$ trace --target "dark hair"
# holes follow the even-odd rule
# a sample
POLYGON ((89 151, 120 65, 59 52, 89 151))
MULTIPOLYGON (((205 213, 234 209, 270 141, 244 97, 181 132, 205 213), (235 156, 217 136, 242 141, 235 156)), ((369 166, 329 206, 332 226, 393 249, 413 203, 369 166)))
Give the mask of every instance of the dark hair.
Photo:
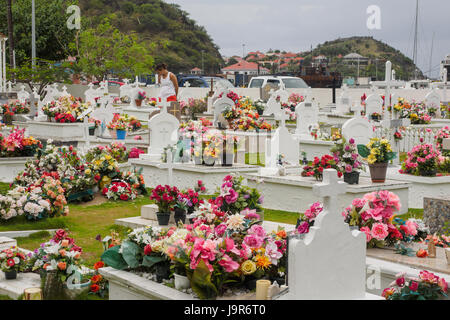
POLYGON ((167 64, 163 63, 161 63, 157 65, 156 66, 155 70, 158 71, 165 69, 167 69, 167 64))

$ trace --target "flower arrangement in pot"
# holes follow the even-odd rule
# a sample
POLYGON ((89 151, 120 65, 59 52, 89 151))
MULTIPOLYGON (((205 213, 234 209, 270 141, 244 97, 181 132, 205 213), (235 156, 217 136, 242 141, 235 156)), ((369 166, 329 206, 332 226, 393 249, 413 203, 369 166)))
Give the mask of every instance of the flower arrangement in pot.
POLYGON ((387 139, 372 138, 367 145, 358 145, 358 151, 361 156, 366 159, 369 165, 372 182, 377 183, 384 183, 386 179, 387 168, 388 166, 388 162, 396 157, 396 153, 392 151, 391 145, 387 139))
POLYGON ((222 159, 222 166, 228 166, 228 167, 233 165, 235 149, 237 149, 238 137, 236 136, 228 136, 224 135, 222 140, 223 142, 223 151, 221 159, 222 159))
POLYGON ((331 151, 333 153, 334 159, 337 164, 338 170, 343 173, 344 177, 344 181, 349 184, 359 184, 359 170, 363 169, 362 160, 358 153, 357 147, 353 138, 352 138, 347 142, 344 137, 340 142, 335 144, 331 151))
POLYGON ((421 176, 436 176, 438 169, 438 159, 440 155, 438 151, 434 150, 433 146, 430 144, 422 144, 414 147, 411 151, 407 153, 407 157, 406 161, 402 163, 402 168, 399 173, 411 174, 421 176))
POLYGON ((12 124, 14 113, 12 109, 9 105, 5 105, 3 106, 2 119, 4 124, 7 125, 12 125, 12 124))
POLYGON ((337 171, 338 177, 342 177, 342 173, 338 168, 336 164, 336 161, 334 157, 330 155, 325 155, 320 158, 316 157, 314 158, 312 166, 307 165, 303 167, 303 170, 301 174, 304 177, 309 177, 313 176, 317 181, 321 181, 323 177, 323 173, 324 169, 336 169, 337 171))
POLYGON ((13 280, 17 278, 17 273, 22 271, 26 268, 27 260, 26 256, 15 247, 4 250, 0 252, 0 268, 5 274, 5 280, 13 280))
POLYGON ((171 211, 176 203, 176 201, 179 191, 176 187, 171 187, 167 185, 163 186, 159 185, 153 189, 150 199, 155 201, 158 208, 157 216, 158 222, 160 226, 168 226, 169 222, 171 211))
POLYGON ((115 127, 118 141, 119 140, 125 140, 128 128, 128 126, 126 122, 120 119, 115 123, 115 127))
POLYGON ((380 114, 376 112, 375 112, 371 114, 371 119, 377 122, 379 122, 381 119, 381 114, 380 114))
POLYGON ((447 298, 448 285, 445 279, 437 276, 429 271, 424 270, 419 273, 419 278, 406 277, 404 273, 398 274, 396 280, 391 283, 389 287, 383 290, 382 296, 387 300, 438 300, 447 298))
POLYGON ((142 101, 146 99, 146 93, 144 91, 140 91, 139 90, 137 99, 135 99, 136 105, 138 107, 140 107, 142 105, 142 101))

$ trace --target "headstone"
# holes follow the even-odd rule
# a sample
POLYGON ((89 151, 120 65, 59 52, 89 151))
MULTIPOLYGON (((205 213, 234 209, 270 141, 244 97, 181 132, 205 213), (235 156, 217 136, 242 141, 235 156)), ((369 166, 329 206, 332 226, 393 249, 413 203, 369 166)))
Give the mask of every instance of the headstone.
POLYGON ((62 88, 61 96, 70 96, 71 94, 67 92, 67 88, 68 87, 64 86, 62 88))
MULTIPOLYGON (((381 123, 382 128, 383 128, 387 129, 391 137, 390 141, 393 141, 392 146, 393 144, 393 151, 397 153, 397 155, 399 155, 399 150, 400 152, 399 143, 394 139, 394 135, 397 130, 401 127, 405 127, 410 125, 411 124, 411 120, 409 119, 403 118, 401 119, 383 120, 381 123)), ((399 156, 397 156, 393 160, 393 164, 395 165, 399 165, 399 156)))
POLYGON ((375 113, 382 115, 383 111, 383 101, 380 95, 376 93, 372 93, 367 97, 366 102, 366 116, 369 120, 371 116, 371 115, 375 113))
POLYGON ((281 87, 281 88, 274 92, 276 98, 280 97, 279 98, 279 100, 281 104, 287 104, 289 100, 289 94, 285 89, 285 87, 283 83, 281 87))
POLYGON ((148 126, 150 130, 150 146, 147 154, 140 155, 142 159, 157 160, 161 158, 161 154, 166 146, 174 144, 178 141, 178 131, 180 123, 175 117, 167 112, 167 103, 168 102, 164 103, 160 113, 152 117, 149 121, 148 126))
POLYGON ((436 109, 436 114, 437 114, 439 118, 441 114, 440 106, 441 102, 441 97, 439 93, 438 94, 438 89, 434 89, 426 95, 425 100, 425 104, 428 111, 431 108, 436 109))
POLYGON ((93 111, 90 116, 95 119, 101 121, 101 132, 100 136, 104 138, 104 134, 105 130, 107 124, 112 121, 114 117, 114 113, 116 112, 115 108, 111 105, 107 105, 105 106, 101 106, 93 111))
POLYGON ((350 110, 350 104, 351 106, 350 98, 347 85, 344 84, 342 88, 342 92, 339 98, 338 99, 336 106, 336 113, 339 114, 345 114, 349 112, 350 110))
POLYGON ((289 292, 281 299, 298 300, 325 300, 340 299, 344 300, 357 299, 363 299, 367 296, 365 291, 366 279, 366 237, 364 233, 356 230, 350 231, 349 226, 345 223, 340 211, 338 197, 346 192, 345 182, 338 182, 336 169, 326 169, 323 173, 323 182, 313 186, 313 192, 318 197, 323 198, 323 212, 318 215, 313 226, 303 239, 291 239, 289 243, 288 260, 288 282, 289 292))
POLYGON ((190 98, 193 98, 192 93, 189 89, 190 85, 190 83, 189 82, 185 82, 184 87, 179 93, 178 96, 178 101, 183 101, 186 103, 188 103, 190 98))
POLYGON ((227 107, 233 107, 235 104, 231 99, 226 96, 225 91, 223 95, 223 96, 217 100, 215 102, 213 106, 214 110, 214 118, 213 125, 218 128, 218 123, 219 117, 225 109, 227 107))
POLYGON ((139 96, 139 92, 141 91, 138 85, 138 82, 133 82, 135 83, 131 84, 132 89, 130 91, 130 101, 131 99, 130 106, 136 108, 137 108, 136 101, 135 101, 138 97, 139 96))
POLYGON ((121 98, 125 96, 131 97, 130 96, 132 87, 131 86, 129 83, 129 79, 124 79, 125 84, 120 87, 119 90, 119 94, 121 98))
POLYGON ((91 83, 88 84, 88 89, 86 90, 84 94, 85 96, 85 100, 86 102, 91 104, 91 106, 95 106, 96 104, 96 103, 95 99, 99 97, 97 90, 93 88, 95 86, 91 83))
POLYGON ((263 113, 264 116, 272 116, 270 115, 279 116, 282 112, 282 107, 280 102, 278 101, 277 100, 277 94, 272 89, 270 92, 270 97, 268 101, 265 109, 263 113))
POLYGON ((318 123, 318 107, 316 103, 311 101, 303 101, 297 105, 295 111, 297 119, 297 127, 295 133, 300 139, 312 139, 309 131, 309 127, 318 123))
POLYGON ((373 136, 373 125, 366 119, 361 117, 361 107, 356 107, 356 105, 353 109, 355 113, 355 116, 344 123, 342 127, 342 134, 344 138, 348 141, 352 138, 354 139, 356 144, 362 144, 366 145, 370 140, 373 136))
POLYGON ((30 95, 26 90, 25 92, 25 87, 26 86, 22 85, 20 86, 21 90, 17 93, 18 99, 21 103, 25 103, 26 101, 30 99, 30 95))
POLYGON ((299 142, 288 130, 285 125, 285 121, 287 117, 286 113, 282 112, 275 118, 280 121, 280 125, 271 138, 266 140, 265 157, 265 168, 260 168, 260 173, 264 175, 275 175, 278 171, 278 163, 279 155, 284 155, 284 160, 293 165, 298 165, 300 156, 299 142))
POLYGON ((260 93, 261 100, 262 100, 265 102, 267 102, 269 99, 273 91, 277 90, 278 88, 278 86, 272 85, 269 83, 268 83, 263 87, 261 88, 260 93))

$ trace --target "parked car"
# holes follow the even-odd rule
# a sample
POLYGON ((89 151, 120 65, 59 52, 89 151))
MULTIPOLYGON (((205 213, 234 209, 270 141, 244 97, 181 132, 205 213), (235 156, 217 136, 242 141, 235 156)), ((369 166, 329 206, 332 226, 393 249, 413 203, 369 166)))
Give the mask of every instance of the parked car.
POLYGON ((186 82, 189 82, 189 87, 194 87, 207 88, 209 87, 207 82, 203 77, 197 76, 178 76, 178 83, 179 87, 184 87, 186 82))
POLYGON ((206 82, 207 82, 209 88, 211 85, 211 78, 213 81, 213 87, 218 83, 219 83, 223 86, 222 87, 231 89, 236 87, 228 80, 220 77, 204 76, 206 77, 203 77, 206 82))
MULTIPOLYGON (((120 81, 112 80, 108 80, 108 86, 119 86, 119 87, 124 85, 125 83, 120 81)), ((100 83, 100 81, 96 81, 92 83, 95 85, 99 85, 100 83)))
POLYGON ((286 89, 308 88, 309 87, 303 79, 297 77, 283 76, 258 76, 252 78, 249 83, 248 88, 263 88, 268 84, 274 87, 278 87, 282 83, 284 84, 286 89))

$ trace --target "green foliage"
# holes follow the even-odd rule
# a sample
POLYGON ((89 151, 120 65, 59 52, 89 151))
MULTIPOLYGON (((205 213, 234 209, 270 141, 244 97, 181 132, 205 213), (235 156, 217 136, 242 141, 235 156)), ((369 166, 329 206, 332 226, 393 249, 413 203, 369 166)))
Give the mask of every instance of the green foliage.
POLYGON ((151 256, 147 255, 145 256, 144 256, 142 264, 143 266, 151 268, 152 266, 165 260, 162 256, 151 256))
POLYGON ((94 75, 99 79, 103 79, 110 73, 123 77, 131 78, 135 75, 149 73, 153 64, 154 60, 145 44, 138 42, 138 38, 137 34, 132 32, 127 34, 120 31, 110 23, 110 19, 106 18, 94 28, 90 28, 81 32, 76 42, 72 43, 70 47, 78 51, 78 59, 77 64, 81 71, 88 75, 94 75))
MULTIPOLYGON (((69 16, 66 12, 68 6, 78 2, 73 0, 48 0, 44 1, 35 1, 36 17, 36 53, 38 57, 56 61, 65 59, 70 54, 68 44, 73 40, 76 30, 68 30, 66 23, 69 16)), ((13 25, 14 33, 16 57, 16 64, 21 65, 31 57, 31 0, 14 0, 12 4, 13 25)), ((6 5, 0 5, 0 32, 7 34, 6 5)), ((9 40, 6 45, 9 46, 9 40)))
POLYGON ((33 85, 38 84, 37 91, 39 95, 44 96, 44 88, 48 85, 57 82, 62 82, 69 83, 71 63, 67 63, 57 64, 56 62, 37 58, 34 70, 32 67, 31 59, 24 60, 22 64, 14 69, 9 69, 8 72, 13 73, 17 82, 27 84, 32 91, 33 85))
POLYGON ((128 267, 127 263, 119 252, 120 246, 116 246, 111 248, 104 252, 101 256, 101 260, 107 264, 109 266, 110 266, 115 269, 122 270, 128 267))
POLYGON ((135 243, 130 241, 124 241, 122 244, 122 256, 123 258, 130 268, 136 268, 140 265, 139 260, 140 250, 139 246, 135 243))
POLYGON ((201 259, 196 268, 192 274, 188 274, 188 278, 190 279, 192 290, 197 294, 200 299, 214 299, 218 296, 218 291, 216 287, 211 280, 211 274, 206 264, 201 259))
POLYGON ((358 152, 363 158, 367 158, 369 156, 370 152, 370 150, 364 145, 357 145, 358 151, 358 152))

